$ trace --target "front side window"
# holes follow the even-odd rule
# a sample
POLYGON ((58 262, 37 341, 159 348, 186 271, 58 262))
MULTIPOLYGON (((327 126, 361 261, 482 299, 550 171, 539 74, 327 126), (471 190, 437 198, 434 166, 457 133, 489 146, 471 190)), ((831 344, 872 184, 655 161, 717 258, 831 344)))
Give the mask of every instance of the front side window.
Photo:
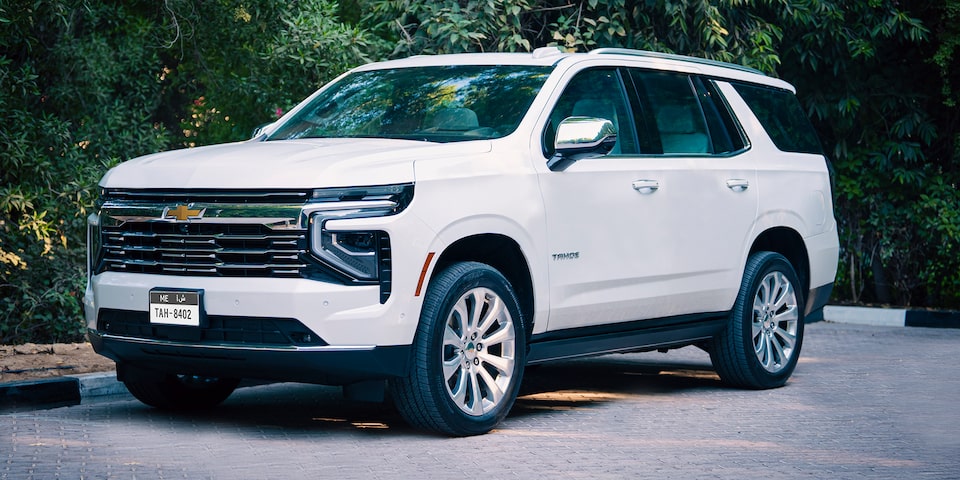
POLYGON ((439 66, 391 69, 356 72, 331 85, 296 114, 277 127, 267 140, 310 138, 341 138, 360 137, 405 139, 444 142, 497 138, 510 134, 515 130, 550 72, 550 67, 526 66, 439 66))
POLYGON ((560 122, 569 117, 589 117, 610 120, 618 133, 617 142, 610 155, 637 153, 635 137, 628 107, 624 97, 622 84, 618 71, 612 68, 586 70, 577 74, 566 87, 551 112, 550 119, 543 136, 544 152, 548 157, 552 155, 556 129, 560 122))

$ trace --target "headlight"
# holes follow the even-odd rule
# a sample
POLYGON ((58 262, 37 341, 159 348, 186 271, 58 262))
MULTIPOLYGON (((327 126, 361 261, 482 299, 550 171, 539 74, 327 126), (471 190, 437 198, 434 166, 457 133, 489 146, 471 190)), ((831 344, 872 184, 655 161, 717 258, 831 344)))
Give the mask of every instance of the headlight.
POLYGON ((329 232, 321 229, 320 233, 313 236, 311 244, 311 251, 327 263, 337 268, 350 276, 360 280, 377 280, 379 276, 378 243, 379 235, 386 235, 382 232, 329 232))
POLYGON ((409 204, 413 194, 413 184, 356 188, 343 188, 315 190, 312 195, 313 199, 304 206, 302 219, 309 225, 310 239, 310 251, 318 260, 342 274, 358 281, 383 281, 380 273, 389 268, 389 239, 384 231, 338 231, 328 229, 327 224, 330 220, 387 216, 397 214, 409 204))

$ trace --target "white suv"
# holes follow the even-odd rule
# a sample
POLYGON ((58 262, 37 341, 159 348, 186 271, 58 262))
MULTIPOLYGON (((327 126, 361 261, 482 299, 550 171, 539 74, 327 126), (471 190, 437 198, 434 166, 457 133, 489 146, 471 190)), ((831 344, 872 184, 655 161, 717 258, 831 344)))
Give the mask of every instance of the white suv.
POLYGON ((805 319, 820 312, 831 291, 839 250, 827 164, 816 137, 789 84, 743 67, 687 57, 617 49, 571 54, 547 48, 528 54, 470 54, 417 57, 362 66, 337 78, 250 141, 156 154, 126 162, 105 174, 97 211, 89 219, 89 279, 84 298, 89 337, 97 351, 117 361, 118 376, 135 396, 151 406, 176 409, 210 407, 223 401, 243 378, 342 385, 349 398, 381 399, 388 390, 401 414, 415 426, 456 436, 488 432, 509 413, 527 365, 589 355, 697 346, 709 351, 717 372, 726 383, 751 389, 783 386, 798 363, 805 319))

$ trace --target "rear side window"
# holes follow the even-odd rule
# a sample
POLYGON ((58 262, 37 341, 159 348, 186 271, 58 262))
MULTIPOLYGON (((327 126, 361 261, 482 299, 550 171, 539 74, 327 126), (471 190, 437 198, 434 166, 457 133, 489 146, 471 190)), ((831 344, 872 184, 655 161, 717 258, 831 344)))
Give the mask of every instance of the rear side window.
POLYGON ((746 141, 739 124, 735 121, 728 105, 718 90, 714 81, 694 76, 693 81, 700 99, 705 118, 709 127, 713 148, 713 154, 731 154, 746 148, 746 141))
POLYGON ((735 83, 734 87, 751 109, 778 149, 788 152, 822 154, 823 150, 818 137, 796 97, 789 91, 739 83, 735 83))
POLYGON ((643 126, 640 133, 641 145, 647 144, 647 149, 654 148, 654 153, 673 154, 710 154, 713 149, 697 94, 687 75, 672 73, 644 71, 631 69, 630 74, 639 97, 641 112, 637 123, 643 126))

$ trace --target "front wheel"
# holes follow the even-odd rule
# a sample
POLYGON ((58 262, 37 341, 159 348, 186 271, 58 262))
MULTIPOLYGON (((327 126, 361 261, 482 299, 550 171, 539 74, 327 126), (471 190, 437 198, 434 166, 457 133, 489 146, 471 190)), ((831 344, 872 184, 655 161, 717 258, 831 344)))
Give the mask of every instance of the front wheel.
POLYGON ((788 260, 781 255, 773 252, 757 252, 748 259, 739 293, 725 329, 713 339, 709 349, 713 365, 724 382, 739 387, 758 389, 776 388, 784 385, 796 367, 802 344, 804 327, 802 293, 796 272, 788 260))
POLYGON ((448 267, 432 281, 425 297, 414 345, 414 363, 408 376, 392 381, 391 394, 401 414, 413 426, 455 436, 477 435, 490 431, 506 416, 516 399, 525 361, 525 329, 517 298, 508 281, 496 270, 489 266, 473 262, 462 262, 448 267))

